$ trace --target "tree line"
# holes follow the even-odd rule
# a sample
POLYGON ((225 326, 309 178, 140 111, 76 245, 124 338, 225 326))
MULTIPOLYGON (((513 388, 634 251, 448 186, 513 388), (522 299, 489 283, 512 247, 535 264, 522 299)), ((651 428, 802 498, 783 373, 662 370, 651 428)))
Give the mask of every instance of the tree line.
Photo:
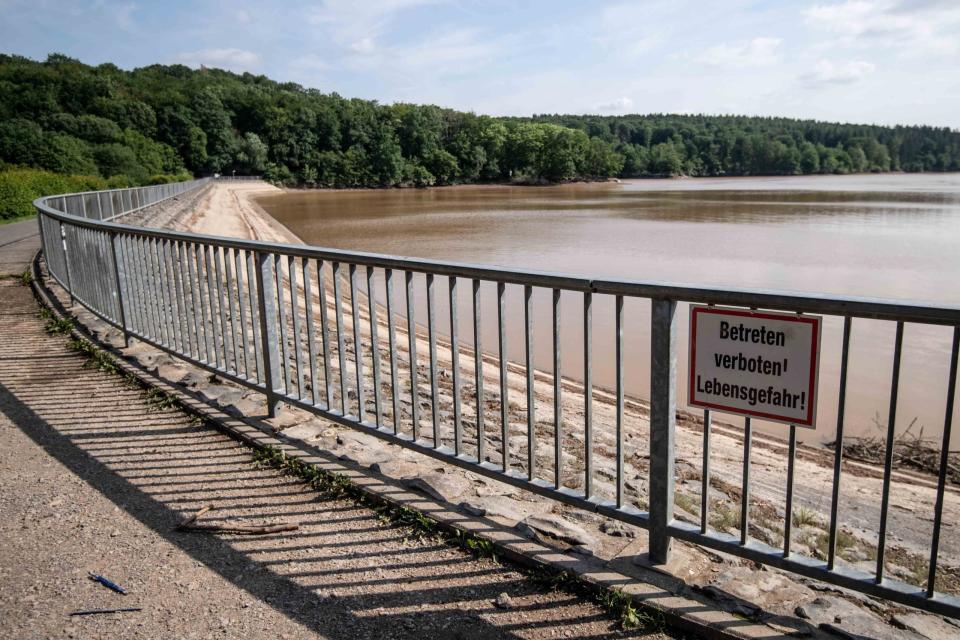
POLYGON ((156 65, 125 71, 112 64, 90 66, 57 53, 41 62, 18 56, 0 55, 0 163, 102 178, 116 186, 215 173, 261 174, 280 184, 324 187, 422 186, 485 182, 543 183, 616 177, 662 176, 781 175, 875 171, 960 171, 960 133, 946 128, 866 126, 775 118, 692 115, 593 116, 539 115, 528 118, 497 118, 427 105, 393 104, 344 97, 247 73, 240 75, 216 69, 156 65))

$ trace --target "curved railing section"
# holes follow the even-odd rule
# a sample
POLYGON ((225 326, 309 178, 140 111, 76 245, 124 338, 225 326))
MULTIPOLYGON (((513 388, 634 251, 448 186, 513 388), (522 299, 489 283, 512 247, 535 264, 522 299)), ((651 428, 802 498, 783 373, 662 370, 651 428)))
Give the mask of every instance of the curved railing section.
POLYGON ((206 186, 209 179, 160 186, 44 197, 35 201, 48 272, 81 305, 130 336, 265 395, 271 416, 283 402, 421 453, 571 505, 649 529, 651 561, 666 562, 674 537, 820 580, 950 616, 960 617, 960 600, 935 591, 949 459, 948 454, 960 339, 960 308, 893 301, 596 279, 201 235, 123 225, 116 218, 206 186), (897 326, 889 424, 875 571, 863 571, 840 558, 842 462, 841 447, 836 447, 832 483, 824 489, 823 502, 831 505, 824 556, 815 558, 792 551, 797 427, 791 425, 783 462, 786 476, 781 543, 757 540, 749 533, 756 519, 750 499, 751 423, 746 419, 738 536, 715 530, 710 521, 711 414, 704 412, 699 522, 674 517, 674 440, 676 411, 677 303, 697 303, 837 316, 843 326, 837 433, 842 442, 848 352, 855 319, 887 320, 897 326), (954 327, 941 459, 925 583, 919 586, 891 580, 885 576, 893 438, 904 324, 949 325, 954 327), (639 319, 649 327, 649 428, 639 420, 637 406, 627 411, 624 387, 624 305, 634 298, 650 311, 639 319), (599 303, 614 309, 614 389, 603 391, 604 418, 598 419, 593 377, 593 308, 599 303), (551 310, 552 366, 547 374, 534 368, 533 301, 551 310), (581 386, 561 378, 561 330, 583 335, 581 386), (511 305, 522 305, 524 362, 507 362, 508 318, 511 305), (561 299, 578 307, 576 327, 562 328, 561 299), (483 321, 496 326, 496 357, 483 346, 483 321), (564 400, 574 394, 581 404, 575 415, 563 415, 564 400), (643 434, 649 443, 649 461, 630 443, 643 434), (417 322, 418 302, 426 300, 425 327, 417 322))

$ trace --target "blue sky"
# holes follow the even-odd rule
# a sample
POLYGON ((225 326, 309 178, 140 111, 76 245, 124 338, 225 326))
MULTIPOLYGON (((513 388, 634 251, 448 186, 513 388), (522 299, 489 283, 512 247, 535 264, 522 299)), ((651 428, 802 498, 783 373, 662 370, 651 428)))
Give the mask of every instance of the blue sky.
POLYGON ((495 115, 524 115, 547 112, 621 114, 659 112, 770 115, 888 124, 928 124, 960 128, 960 0, 754 0, 605 2, 478 0, 330 0, 271 2, 205 2, 126 0, 0 0, 0 51, 41 59, 54 50, 93 64, 110 61, 126 69, 156 63, 200 64, 257 73, 350 97, 428 103, 495 115))

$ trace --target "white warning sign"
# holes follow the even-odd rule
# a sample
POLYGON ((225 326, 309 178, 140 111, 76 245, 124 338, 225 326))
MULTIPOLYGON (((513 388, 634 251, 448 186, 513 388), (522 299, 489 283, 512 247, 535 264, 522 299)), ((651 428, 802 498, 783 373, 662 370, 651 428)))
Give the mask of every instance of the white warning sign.
POLYGON ((817 316, 762 312, 691 305, 690 315, 690 357, 689 405, 807 427, 814 427, 821 327, 821 318, 817 316))

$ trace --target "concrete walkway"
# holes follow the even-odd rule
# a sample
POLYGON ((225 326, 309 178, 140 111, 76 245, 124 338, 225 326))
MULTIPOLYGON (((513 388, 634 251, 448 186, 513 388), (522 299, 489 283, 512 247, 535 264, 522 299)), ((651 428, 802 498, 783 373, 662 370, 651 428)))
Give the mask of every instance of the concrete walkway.
MULTIPOLYGON (((123 637, 436 638, 667 637, 659 632, 618 632, 618 624, 594 604, 566 593, 541 590, 513 569, 472 557, 435 541, 418 539, 348 501, 326 500, 294 479, 254 466, 251 452, 215 430, 194 425, 186 414, 152 405, 143 391, 126 385, 120 377, 84 367, 85 359, 69 348, 65 337, 47 335, 31 290, 9 276, 0 281, 0 514, 0 637, 123 637), (298 522, 301 528, 291 533, 249 537, 176 532, 175 525, 207 503, 215 506, 209 522, 258 523, 298 522), (73 610, 138 606, 140 612, 70 617, 73 610), (129 590, 123 597, 87 579, 87 572, 103 574, 129 590), (513 599, 509 608, 498 608, 493 601, 504 591, 513 599)), ((0 226, 0 260, 4 274, 22 274, 37 245, 36 221, 0 226)))
POLYGON ((19 275, 28 268, 30 262, 40 245, 37 220, 32 218, 19 222, 0 225, 0 276, 19 275))

